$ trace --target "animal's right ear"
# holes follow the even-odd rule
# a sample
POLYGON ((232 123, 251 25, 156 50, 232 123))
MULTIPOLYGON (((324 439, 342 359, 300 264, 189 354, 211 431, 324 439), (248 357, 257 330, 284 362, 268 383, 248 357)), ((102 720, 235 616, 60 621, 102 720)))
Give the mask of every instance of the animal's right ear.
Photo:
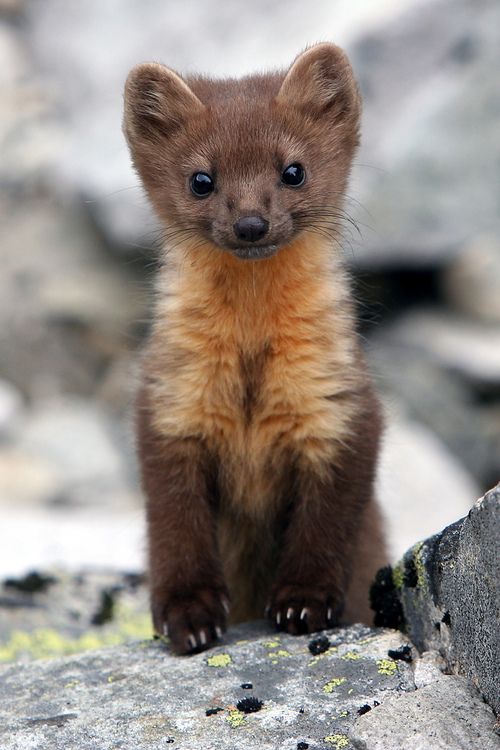
POLYGON ((133 68, 128 77, 125 85, 123 130, 131 148, 141 141, 157 141, 169 136, 192 116, 202 111, 204 106, 180 76, 173 71, 158 63, 144 63, 133 68))

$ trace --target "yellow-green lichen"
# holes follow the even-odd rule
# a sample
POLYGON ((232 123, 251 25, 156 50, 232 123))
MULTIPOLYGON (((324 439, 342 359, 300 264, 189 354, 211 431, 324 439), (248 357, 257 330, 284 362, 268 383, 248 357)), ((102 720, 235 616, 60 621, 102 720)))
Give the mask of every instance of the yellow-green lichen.
POLYGON ((393 676, 397 670, 397 666, 396 662, 392 659, 380 659, 376 662, 378 669, 378 673, 382 675, 389 676, 393 676))
POLYGON ((399 561, 394 567, 392 573, 392 577, 393 583, 395 587, 398 591, 402 589, 404 584, 404 565, 402 561, 399 561))
POLYGON ((245 723, 245 717, 244 713, 235 708, 230 710, 229 711, 226 719, 232 728, 237 728, 241 726, 241 725, 245 723))
POLYGON ((230 655, 226 653, 222 653, 220 654, 216 654, 208 657, 207 661, 207 665, 211 667, 221 668, 226 667, 232 663, 232 659, 230 655))
POLYGON ((416 571, 417 577, 417 585, 421 590, 426 591, 427 589, 426 573, 423 558, 424 542, 420 541, 412 547, 412 555, 416 571))
POLYGON ((278 637, 277 639, 275 639, 263 642, 263 645, 268 648, 275 648, 279 647, 280 643, 280 641, 278 637))
POLYGON ((361 658, 360 654, 354 651, 349 651, 340 657, 344 660, 348 660, 353 661, 361 659, 361 658))
POLYGON ((0 662, 8 662, 23 659, 40 659, 68 655, 104 647, 117 645, 137 639, 150 639, 152 635, 151 619, 149 613, 137 613, 124 606, 117 606, 114 620, 107 625, 98 629, 93 629, 76 637, 65 636, 53 628, 37 628, 31 631, 15 630, 11 632, 7 641, 0 645, 0 662))
POLYGON ((275 651, 270 651, 268 654, 268 658, 273 659, 271 660, 276 660, 284 658, 287 658, 291 656, 290 652, 284 649, 279 649, 275 651))
POLYGON ((326 693, 332 693, 336 687, 341 685, 346 682, 346 678, 342 677, 338 678, 333 678, 323 686, 323 691, 326 693))
POLYGON ((335 748, 335 750, 342 750, 349 747, 349 739, 346 735, 340 734, 330 735, 325 737, 324 740, 335 748))

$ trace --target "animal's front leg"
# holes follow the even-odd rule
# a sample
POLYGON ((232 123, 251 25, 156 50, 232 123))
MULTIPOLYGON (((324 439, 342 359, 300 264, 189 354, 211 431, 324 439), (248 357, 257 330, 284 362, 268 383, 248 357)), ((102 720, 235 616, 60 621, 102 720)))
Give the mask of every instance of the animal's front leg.
POLYGON ((357 443, 342 447, 329 465, 314 466, 303 461, 295 471, 295 484, 276 578, 271 594, 268 616, 277 628, 295 634, 320 630, 338 623, 344 609, 347 589, 358 551, 358 534, 364 513, 372 498, 376 448, 362 439, 357 443))
POLYGON ((141 402, 138 417, 138 438, 143 484, 147 499, 147 511, 151 604, 154 628, 158 634, 169 636, 173 648, 179 655, 207 648, 220 638, 225 627, 229 603, 228 594, 222 574, 216 546, 213 493, 210 476, 210 463, 204 444, 196 438, 170 439, 158 435, 152 427, 147 407, 141 402))

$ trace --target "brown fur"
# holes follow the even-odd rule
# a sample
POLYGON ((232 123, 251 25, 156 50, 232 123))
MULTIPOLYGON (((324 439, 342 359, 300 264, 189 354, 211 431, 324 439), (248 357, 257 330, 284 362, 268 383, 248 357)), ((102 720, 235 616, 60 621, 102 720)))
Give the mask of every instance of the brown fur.
POLYGON ((126 90, 125 129, 134 161, 155 207, 166 225, 168 254, 159 278, 157 308, 151 340, 144 356, 144 385, 139 399, 138 440, 147 506, 153 619, 157 632, 169 631, 175 650, 184 653, 211 644, 225 627, 227 602, 231 601, 231 621, 261 616, 267 601, 270 619, 290 632, 314 631, 345 618, 368 621, 367 590, 370 578, 385 559, 380 520, 372 493, 381 420, 356 337, 348 282, 331 242, 338 239, 344 189, 358 137, 359 97, 344 53, 332 45, 319 45, 300 56, 289 72, 222 82, 194 79, 186 81, 159 65, 139 66, 129 77, 126 90), (248 262, 235 256, 236 241, 231 227, 237 217, 257 213, 267 218, 272 257, 248 262), (188 189, 189 176, 197 170, 216 174, 218 190, 208 200, 193 198, 188 189), (283 188, 278 179, 281 168, 296 160, 306 165, 308 179, 301 189, 283 188))

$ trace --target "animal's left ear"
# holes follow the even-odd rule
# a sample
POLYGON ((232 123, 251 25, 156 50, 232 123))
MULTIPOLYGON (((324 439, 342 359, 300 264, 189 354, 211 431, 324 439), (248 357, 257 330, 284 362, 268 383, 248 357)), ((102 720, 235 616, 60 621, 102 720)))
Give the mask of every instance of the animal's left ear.
POLYGON ((328 114, 357 121, 361 110, 361 103, 357 85, 348 58, 340 48, 331 43, 320 43, 308 49, 297 57, 285 76, 277 97, 277 101, 287 106, 296 106, 309 116, 318 117, 328 114))

